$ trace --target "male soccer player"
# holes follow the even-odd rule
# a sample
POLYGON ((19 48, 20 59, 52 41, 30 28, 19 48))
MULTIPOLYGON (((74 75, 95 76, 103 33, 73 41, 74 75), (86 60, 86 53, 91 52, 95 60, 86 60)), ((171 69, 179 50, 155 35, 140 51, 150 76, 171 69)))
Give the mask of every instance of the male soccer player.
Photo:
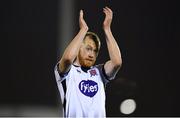
POLYGON ((111 59, 104 64, 94 65, 99 52, 100 46, 100 41, 98 37, 95 33, 88 32, 88 27, 83 17, 83 12, 84 11, 80 10, 79 23, 80 29, 78 33, 66 48, 62 57, 58 63, 55 68, 55 75, 59 91, 60 91, 61 99, 64 109, 64 117, 106 117, 105 106, 105 90, 104 85, 111 80, 114 79, 116 74, 120 68, 122 64, 122 62, 120 50, 111 31, 111 24, 113 16, 113 13, 111 9, 106 7, 102 9, 105 14, 105 18, 103 24, 103 29, 105 34, 107 46, 110 58, 111 59))

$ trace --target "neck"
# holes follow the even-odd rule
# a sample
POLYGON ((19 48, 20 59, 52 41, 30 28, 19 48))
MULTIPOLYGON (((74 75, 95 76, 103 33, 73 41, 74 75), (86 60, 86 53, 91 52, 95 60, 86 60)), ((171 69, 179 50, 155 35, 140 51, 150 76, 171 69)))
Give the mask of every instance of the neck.
POLYGON ((81 67, 82 70, 87 73, 87 71, 91 68, 89 67, 85 67, 81 66, 77 58, 74 62, 74 65, 77 66, 81 67))
POLYGON ((85 67, 81 66, 81 68, 84 72, 88 73, 86 72, 91 68, 89 67, 85 67))

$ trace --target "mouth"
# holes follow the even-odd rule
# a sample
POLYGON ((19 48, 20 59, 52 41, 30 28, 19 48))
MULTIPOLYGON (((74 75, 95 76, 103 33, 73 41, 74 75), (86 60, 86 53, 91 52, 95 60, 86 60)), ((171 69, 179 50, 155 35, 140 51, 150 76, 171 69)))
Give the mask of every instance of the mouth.
POLYGON ((88 61, 93 62, 93 59, 85 59, 88 61))

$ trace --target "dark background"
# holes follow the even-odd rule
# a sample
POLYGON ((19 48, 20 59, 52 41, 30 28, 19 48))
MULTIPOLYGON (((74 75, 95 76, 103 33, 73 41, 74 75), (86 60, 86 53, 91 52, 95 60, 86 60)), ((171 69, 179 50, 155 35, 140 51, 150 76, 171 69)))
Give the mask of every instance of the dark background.
MULTIPOLYGON (((89 0, 78 0, 73 2, 75 3, 74 14, 76 17, 75 24, 76 22, 74 36, 78 31, 78 17, 80 8, 84 10, 85 19, 91 31, 96 32, 101 39, 102 43, 101 51, 97 60, 97 63, 103 63, 109 59, 105 40, 102 28, 102 24, 104 17, 102 10, 103 6, 109 6, 113 11, 114 15, 112 25, 112 31, 122 52, 123 65, 121 69, 118 73, 115 80, 108 84, 106 89, 107 99, 106 107, 107 109, 107 116, 180 116, 180 112, 179 107, 180 103, 179 90, 179 50, 179 18, 178 5, 177 1, 169 0, 160 1, 154 0, 89 0), (137 108, 134 113, 127 115, 120 114, 119 107, 122 100, 127 98, 133 98, 137 104, 137 108)), ((58 35, 58 11, 61 1, 53 0, 16 0, 14 1, 4 1, 1 4, 1 46, 1 64, 0 91, 0 106, 5 105, 10 105, 14 106, 23 105, 40 105, 56 107, 58 106, 58 93, 53 70, 55 65, 60 57, 57 56, 58 52, 57 50, 58 35)))

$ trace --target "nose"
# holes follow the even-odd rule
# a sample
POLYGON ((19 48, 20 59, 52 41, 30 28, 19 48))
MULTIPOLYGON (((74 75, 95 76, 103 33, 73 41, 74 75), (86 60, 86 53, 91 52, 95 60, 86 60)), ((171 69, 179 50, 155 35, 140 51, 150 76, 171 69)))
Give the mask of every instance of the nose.
POLYGON ((90 57, 88 58, 93 58, 93 55, 91 54, 87 55, 90 57))
POLYGON ((90 51, 88 56, 90 57, 88 58, 94 58, 94 54, 93 51, 90 51))

